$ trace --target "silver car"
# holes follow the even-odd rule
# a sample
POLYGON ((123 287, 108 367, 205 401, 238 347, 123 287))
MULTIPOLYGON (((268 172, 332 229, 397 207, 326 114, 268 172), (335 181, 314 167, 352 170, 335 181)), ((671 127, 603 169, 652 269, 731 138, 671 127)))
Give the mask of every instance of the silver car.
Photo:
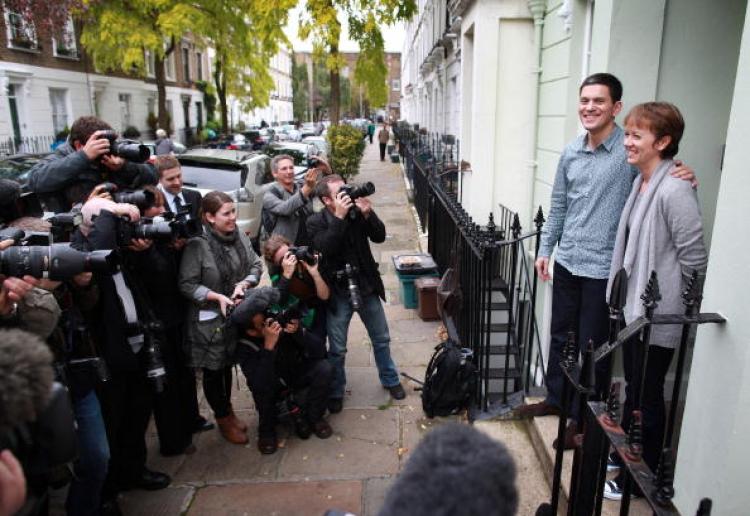
POLYGON ((263 185, 273 181, 270 166, 270 157, 258 152, 221 149, 192 149, 177 157, 181 164, 184 187, 197 190, 203 195, 214 190, 224 191, 235 201, 237 216, 237 227, 249 236, 256 247, 260 233, 263 196, 263 185))

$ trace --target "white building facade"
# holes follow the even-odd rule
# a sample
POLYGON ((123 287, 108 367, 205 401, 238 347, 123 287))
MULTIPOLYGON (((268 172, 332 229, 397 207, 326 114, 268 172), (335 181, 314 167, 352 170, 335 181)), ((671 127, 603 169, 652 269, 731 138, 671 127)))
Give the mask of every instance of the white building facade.
POLYGON ((230 113, 230 121, 233 126, 240 120, 244 122, 246 126, 259 126, 263 120, 270 125, 289 123, 293 123, 292 59, 291 51, 286 48, 281 48, 269 63, 270 73, 274 82, 274 87, 271 93, 266 106, 249 111, 242 110, 240 99, 230 96, 228 100, 230 113))

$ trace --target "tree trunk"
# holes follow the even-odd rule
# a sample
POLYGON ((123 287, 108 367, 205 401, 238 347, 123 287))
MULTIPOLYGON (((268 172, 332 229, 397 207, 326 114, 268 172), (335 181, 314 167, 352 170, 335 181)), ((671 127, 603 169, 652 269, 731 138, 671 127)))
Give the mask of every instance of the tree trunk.
MULTIPOLYGON (((330 93, 331 97, 330 106, 331 106, 330 119, 332 125, 338 125, 340 116, 340 73, 338 69, 334 69, 330 71, 330 93)), ((333 44, 330 48, 331 55, 336 58, 338 57, 338 44, 333 44)))
POLYGON ((214 75, 214 79, 221 116, 222 132, 228 135, 228 115, 226 93, 226 78, 223 72, 223 58, 221 53, 217 51, 214 75))
POLYGON ((155 78, 157 89, 158 122, 157 127, 163 129, 169 133, 169 124, 166 101, 166 93, 165 60, 156 54, 154 58, 155 68, 155 78))

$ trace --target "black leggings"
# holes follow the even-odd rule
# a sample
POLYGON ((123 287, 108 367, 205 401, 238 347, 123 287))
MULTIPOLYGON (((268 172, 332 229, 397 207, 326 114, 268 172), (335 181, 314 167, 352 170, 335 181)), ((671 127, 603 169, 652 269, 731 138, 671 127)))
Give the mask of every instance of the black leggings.
POLYGON ((231 395, 232 373, 231 365, 218 370, 210 370, 203 367, 203 391, 216 419, 226 417, 230 414, 231 406, 230 399, 231 395))

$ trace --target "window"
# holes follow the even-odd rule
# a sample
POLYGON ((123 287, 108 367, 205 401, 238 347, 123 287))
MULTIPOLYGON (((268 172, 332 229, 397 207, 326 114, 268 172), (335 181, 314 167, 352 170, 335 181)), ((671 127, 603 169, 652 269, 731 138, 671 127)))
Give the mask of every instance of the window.
POLYGON ((53 132, 55 135, 63 131, 68 124, 67 99, 67 90, 61 89, 50 88, 49 93, 52 116, 53 132))
POLYGON ((190 52, 188 48, 183 47, 181 50, 182 63, 183 67, 183 79, 186 83, 191 81, 190 70, 190 52))
POLYGON ((400 91, 400 80, 398 79, 393 79, 392 82, 392 90, 395 91, 400 91))
POLYGON ((69 18, 65 26, 58 35, 53 38, 53 50, 56 57, 75 59, 79 58, 76 41, 74 26, 71 18, 69 18))
POLYGON ((165 71, 166 78, 171 81, 175 81, 175 62, 174 51, 167 56, 166 56, 164 61, 165 71))
POLYGON ((201 52, 196 52, 196 79, 202 81, 203 79, 203 56, 201 52))
POLYGON ((155 59, 154 55, 150 50, 146 50, 144 55, 146 72, 147 76, 152 78, 155 77, 155 59))
POLYGON ((26 20, 23 15, 16 12, 6 12, 6 20, 7 34, 10 48, 34 51, 38 51, 38 44, 36 32, 33 22, 26 20))
POLYGON ((152 114, 150 113, 156 114, 156 98, 150 95, 147 99, 147 113, 152 114))
POLYGON ((119 99, 120 113, 120 117, 121 129, 123 130, 131 125, 131 94, 124 94, 120 93, 118 97, 119 99))

